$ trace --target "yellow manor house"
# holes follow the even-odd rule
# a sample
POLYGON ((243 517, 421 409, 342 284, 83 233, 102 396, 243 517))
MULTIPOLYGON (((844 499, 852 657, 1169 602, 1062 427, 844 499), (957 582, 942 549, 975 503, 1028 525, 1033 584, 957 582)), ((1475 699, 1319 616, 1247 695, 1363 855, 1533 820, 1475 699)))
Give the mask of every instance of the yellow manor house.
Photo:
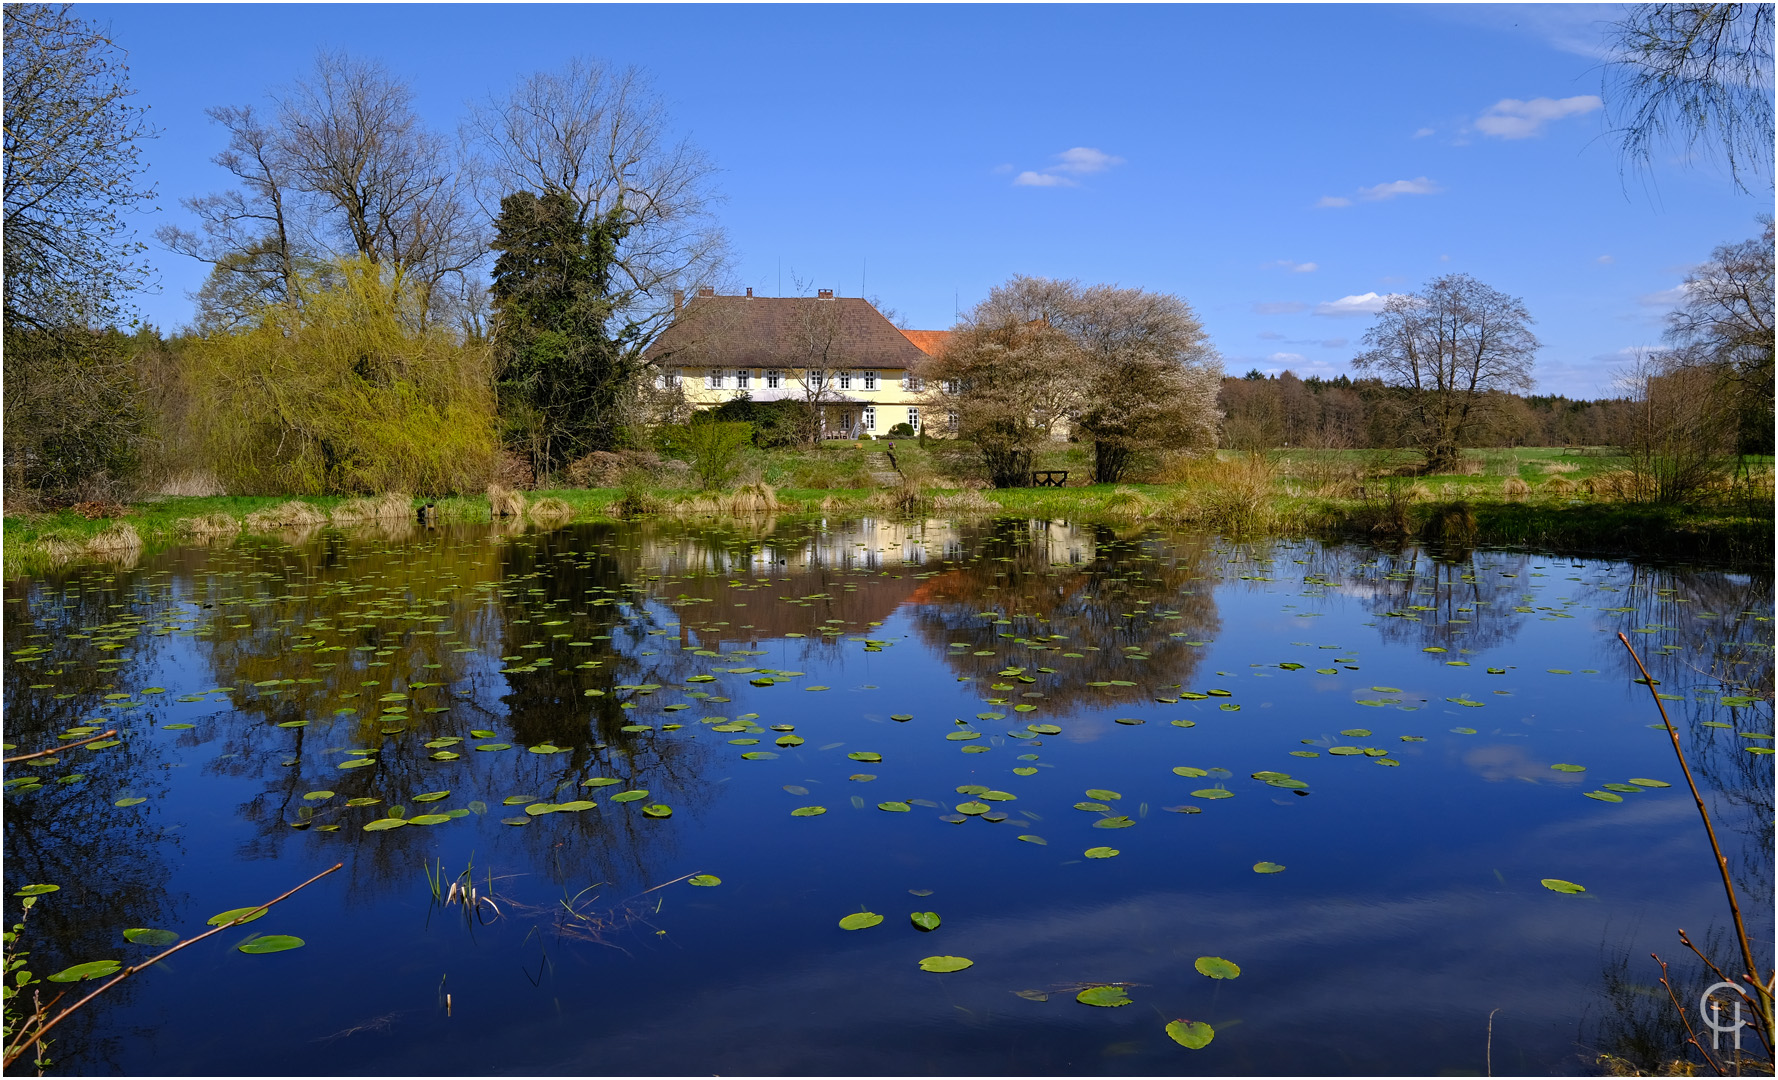
POLYGON ((906 424, 916 433, 931 424, 935 433, 954 428, 955 416, 925 388, 916 373, 922 361, 940 348, 950 331, 901 331, 863 298, 835 298, 831 290, 821 290, 816 297, 768 298, 751 294, 723 296, 706 287, 688 300, 675 295, 676 319, 647 350, 644 357, 661 370, 660 385, 680 387, 689 403, 700 409, 745 396, 761 402, 790 400, 818 407, 826 438, 886 435, 895 425, 906 424))

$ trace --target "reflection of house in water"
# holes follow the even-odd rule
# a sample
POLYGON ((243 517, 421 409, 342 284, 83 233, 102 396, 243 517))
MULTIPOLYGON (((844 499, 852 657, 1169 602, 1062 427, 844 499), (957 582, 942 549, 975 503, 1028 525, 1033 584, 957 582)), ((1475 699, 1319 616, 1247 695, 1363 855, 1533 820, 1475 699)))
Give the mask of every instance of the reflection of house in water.
MULTIPOLYGON (((680 611, 682 644, 717 648, 721 642, 753 641, 809 633, 824 620, 853 632, 887 620, 906 601, 924 602, 922 582, 980 554, 952 522, 939 520, 907 521, 865 518, 843 522, 806 523, 750 536, 723 528, 661 536, 644 541, 643 562, 661 575, 655 596, 680 611)), ((1090 530, 1067 523, 1033 520, 1022 525, 1047 562, 1079 565, 1093 560, 1096 540, 1090 530)))

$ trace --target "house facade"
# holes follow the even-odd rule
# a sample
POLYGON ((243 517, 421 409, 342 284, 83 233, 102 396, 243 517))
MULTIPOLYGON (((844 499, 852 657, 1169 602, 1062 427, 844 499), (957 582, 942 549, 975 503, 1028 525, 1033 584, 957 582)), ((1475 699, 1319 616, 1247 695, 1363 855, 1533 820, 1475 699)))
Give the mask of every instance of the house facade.
POLYGON ((693 408, 709 408, 744 396, 756 401, 796 401, 817 408, 827 438, 881 437, 899 424, 940 434, 954 421, 936 394, 929 393, 917 374, 922 361, 942 347, 948 331, 901 331, 863 298, 836 298, 829 289, 813 297, 772 298, 743 295, 722 296, 703 288, 694 297, 676 301, 676 319, 649 348, 644 356, 659 369, 662 385, 677 385, 693 408))

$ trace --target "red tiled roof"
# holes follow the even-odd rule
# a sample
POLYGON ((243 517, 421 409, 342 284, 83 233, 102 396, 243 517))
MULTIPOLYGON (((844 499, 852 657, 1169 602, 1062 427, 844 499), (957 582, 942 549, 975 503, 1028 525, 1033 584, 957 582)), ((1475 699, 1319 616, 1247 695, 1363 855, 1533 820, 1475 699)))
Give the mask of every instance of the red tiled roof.
POLYGON ((645 352, 648 360, 673 366, 805 367, 815 362, 829 368, 908 368, 923 361, 925 354, 867 301, 857 298, 775 298, 740 296, 702 296, 688 299, 680 315, 645 352))
POLYGON ((935 356, 942 350, 952 332, 947 330, 915 330, 901 329, 901 333, 924 353, 930 356, 935 356))

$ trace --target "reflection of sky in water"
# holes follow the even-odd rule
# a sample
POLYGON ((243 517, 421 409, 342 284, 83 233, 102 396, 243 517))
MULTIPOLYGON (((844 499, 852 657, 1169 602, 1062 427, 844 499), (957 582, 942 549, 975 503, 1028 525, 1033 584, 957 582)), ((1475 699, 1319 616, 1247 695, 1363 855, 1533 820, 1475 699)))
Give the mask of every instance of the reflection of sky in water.
POLYGON ((1238 545, 1055 522, 811 524, 781 520, 759 526, 672 524, 305 538, 178 553, 7 585, 7 741, 34 750, 87 719, 123 728, 127 745, 34 770, 46 783, 6 796, 6 886, 48 879, 66 887, 32 916, 41 973, 76 960, 137 957, 116 935, 126 925, 191 930, 216 911, 266 899, 337 859, 347 868, 243 931, 302 935, 306 948, 266 958, 198 946, 95 1011, 111 1040, 75 1024, 56 1055, 79 1071, 200 1072, 1416 1073, 1480 1068, 1487 1014, 1496 1007, 1495 1068, 1513 1072, 1589 1070, 1584 1016, 1599 1009, 1600 948, 1675 953, 1672 929, 1722 922, 1720 892, 1682 779, 1614 633, 1636 630, 1712 795, 1758 938, 1770 941, 1771 767, 1740 735, 1771 733, 1770 579, 1488 552, 1455 563, 1302 543, 1238 545), (470 929, 452 912, 427 911, 426 860, 454 875, 472 859, 506 916, 470 929), (1099 981, 1131 983, 1133 1005, 1109 1010, 1013 994, 1099 981), (1004 822, 944 820, 971 784, 1015 793, 1004 822), (475 799, 487 813, 367 834, 361 825, 388 812, 464 809, 475 799), (1113 790, 1132 828, 1094 829, 1100 813, 1072 808, 1088 788, 1113 790), (1161 1030, 1175 1016, 1210 1021, 1219 1033, 1206 1051, 1184 1051, 1161 1030), (505 825, 527 802, 594 798, 598 808, 505 825), (1583 794, 1633 777, 1675 784, 1602 803, 1583 794), (1219 984, 1191 970, 1201 954, 1235 959, 1243 976, 1219 984), (628 806, 578 782, 597 775, 651 792, 628 806), (969 971, 935 976, 914 966, 936 952, 971 956, 969 971), (1307 798, 1248 777, 1263 769, 1308 782, 1307 798), (862 906, 886 919, 850 934, 834 924, 862 906), (642 890, 702 870, 723 885, 642 890), (1546 876, 1582 882, 1587 894, 1561 897, 1537 885, 1546 876), (923 935, 906 918, 937 910, 942 927, 923 935), (1717 703, 1748 690, 1765 700, 1748 708, 1717 703), (1236 794, 1212 802, 1190 794, 1220 784, 1236 794), (759 729, 716 732, 713 716, 759 729), (374 767, 336 768, 367 749, 374 767))

